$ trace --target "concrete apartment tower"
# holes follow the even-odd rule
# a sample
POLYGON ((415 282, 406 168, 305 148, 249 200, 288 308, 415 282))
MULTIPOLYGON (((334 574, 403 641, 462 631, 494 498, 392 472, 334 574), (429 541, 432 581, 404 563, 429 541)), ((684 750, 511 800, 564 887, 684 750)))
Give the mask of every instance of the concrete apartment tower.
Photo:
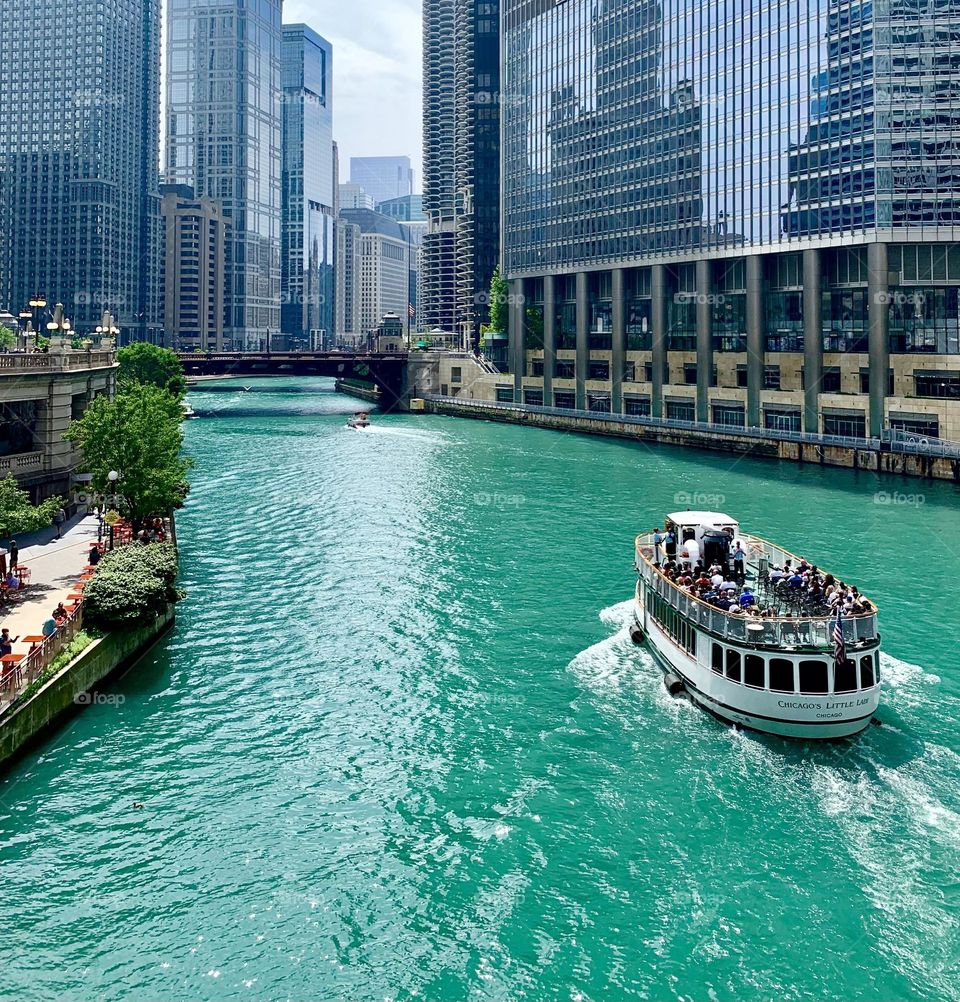
POLYGON ((109 310, 116 319, 123 339, 158 340, 160 328, 160 208, 158 191, 160 0, 128 0, 121 4, 61 4, 46 0, 0 0, 0 45, 6 57, 0 76, 0 306, 16 316, 38 294, 48 303, 40 325, 50 322, 54 304, 60 302, 75 331, 90 334, 109 310))
POLYGON ((212 198, 220 203, 226 223, 224 346, 236 350, 263 350, 280 331, 281 254, 281 0, 260 0, 256 4, 235 0, 212 6, 199 0, 169 0, 167 34, 166 181, 190 187, 197 198, 212 198))

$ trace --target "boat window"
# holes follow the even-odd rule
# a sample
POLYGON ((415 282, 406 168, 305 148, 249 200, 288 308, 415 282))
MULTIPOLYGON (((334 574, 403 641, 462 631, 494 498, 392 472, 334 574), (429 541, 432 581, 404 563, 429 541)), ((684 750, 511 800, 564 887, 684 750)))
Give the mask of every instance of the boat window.
POLYGON ((818 660, 801 660, 799 667, 800 692, 812 694, 826 694, 828 690, 828 667, 826 661, 818 660))
POLYGON ((857 664, 855 660, 848 659, 843 664, 836 667, 835 672, 835 686, 834 690, 836 693, 851 692, 857 690, 857 664))
POLYGON ((765 685, 765 666, 763 657, 755 655, 746 655, 744 662, 744 684, 762 689, 765 685))
POLYGON ((875 684, 874 661, 873 654, 862 657, 860 660, 860 676, 861 688, 865 689, 872 688, 875 684))
POLYGON ((722 645, 713 642, 712 647, 712 670, 718 674, 722 674, 724 666, 724 655, 722 645))
POLYGON ((788 692, 795 692, 794 679, 794 666, 792 662, 786 659, 774 658, 770 660, 770 689, 775 691, 788 692))
POLYGON ((741 657, 739 652, 728 648, 726 659, 726 677, 732 681, 739 683, 741 680, 741 657))

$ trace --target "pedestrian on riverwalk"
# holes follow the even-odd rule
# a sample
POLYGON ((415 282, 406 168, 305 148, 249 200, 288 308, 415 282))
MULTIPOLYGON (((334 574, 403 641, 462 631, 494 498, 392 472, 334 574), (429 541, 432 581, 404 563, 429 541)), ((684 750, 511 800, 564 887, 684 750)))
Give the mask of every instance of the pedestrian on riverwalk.
POLYGON ((99 545, 96 543, 92 543, 88 556, 88 563, 93 566, 97 565, 101 557, 99 545))
POLYGON ((4 547, 0 546, 0 576, 5 577, 7 572, 7 562, 8 552, 4 547))
POLYGON ((54 516, 53 521, 57 528, 57 538, 62 538, 62 527, 66 519, 66 511, 61 507, 58 510, 54 516))
POLYGON ((16 570, 19 565, 19 548, 16 540, 11 540, 10 550, 9 555, 10 559, 9 564, 9 568, 11 572, 16 573, 16 570))
POLYGON ((12 644, 19 640, 19 636, 15 637, 10 637, 8 628, 3 628, 0 632, 0 657, 8 655, 12 653, 12 644))

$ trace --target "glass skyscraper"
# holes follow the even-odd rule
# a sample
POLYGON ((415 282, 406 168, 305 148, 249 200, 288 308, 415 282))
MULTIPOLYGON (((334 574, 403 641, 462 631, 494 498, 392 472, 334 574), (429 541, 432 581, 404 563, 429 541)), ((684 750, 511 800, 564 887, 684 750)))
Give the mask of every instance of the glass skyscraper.
POLYGON ((283 100, 282 125, 282 291, 281 328, 291 347, 316 348, 328 345, 333 333, 335 313, 335 243, 334 148, 332 134, 332 45, 306 25, 296 24, 283 27, 282 74, 283 100))
POLYGON ((506 273, 513 282, 511 359, 515 395, 521 400, 686 420, 864 436, 895 428, 960 439, 960 416, 948 400, 960 397, 960 61, 960 0, 779 0, 739 3, 730 0, 504 0, 503 252, 506 273))
POLYGON ((413 195, 413 173, 409 156, 379 156, 377 157, 350 157, 350 181, 360 185, 373 199, 375 204, 390 199, 413 195))
POLYGON ((158 339, 160 327, 160 206, 158 185, 160 0, 114 0, 110 3, 59 4, 46 0, 0 0, 0 50, 6 54, 0 72, 0 305, 17 315, 37 293, 46 299, 49 310, 60 301, 75 330, 86 335, 99 325, 106 310, 116 316, 124 338, 158 339))
POLYGON ((281 121, 281 0, 169 0, 167 42, 166 181, 192 187, 197 197, 210 197, 220 202, 228 225, 226 247, 225 346, 241 350, 264 349, 269 338, 280 331, 281 121))

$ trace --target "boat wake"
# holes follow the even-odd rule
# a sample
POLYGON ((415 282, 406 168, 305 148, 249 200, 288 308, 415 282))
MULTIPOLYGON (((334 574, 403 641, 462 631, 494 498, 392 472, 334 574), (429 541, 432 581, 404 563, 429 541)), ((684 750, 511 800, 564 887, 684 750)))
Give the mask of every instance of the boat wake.
MULTIPOLYGON (((960 887, 960 755, 947 743, 960 718, 960 700, 942 691, 939 677, 922 667, 882 653, 880 723, 853 740, 822 744, 786 741, 726 727, 686 701, 671 698, 662 685, 662 672, 644 647, 634 645, 628 636, 633 604, 630 600, 602 610, 598 617, 613 633, 575 656, 568 667, 605 715, 623 716, 622 725, 659 720, 649 731, 670 745, 702 746, 694 757, 711 766, 711 783, 697 783, 699 798, 711 787, 719 800, 724 788, 748 789, 784 816, 816 817, 815 829, 836 831, 836 850, 846 855, 870 907, 863 917, 863 936, 855 951, 877 950, 915 985, 926 985, 931 997, 955 997, 956 958, 960 953, 960 922, 956 889, 960 887)), ((723 811, 722 804, 701 804, 702 809, 723 811)))

